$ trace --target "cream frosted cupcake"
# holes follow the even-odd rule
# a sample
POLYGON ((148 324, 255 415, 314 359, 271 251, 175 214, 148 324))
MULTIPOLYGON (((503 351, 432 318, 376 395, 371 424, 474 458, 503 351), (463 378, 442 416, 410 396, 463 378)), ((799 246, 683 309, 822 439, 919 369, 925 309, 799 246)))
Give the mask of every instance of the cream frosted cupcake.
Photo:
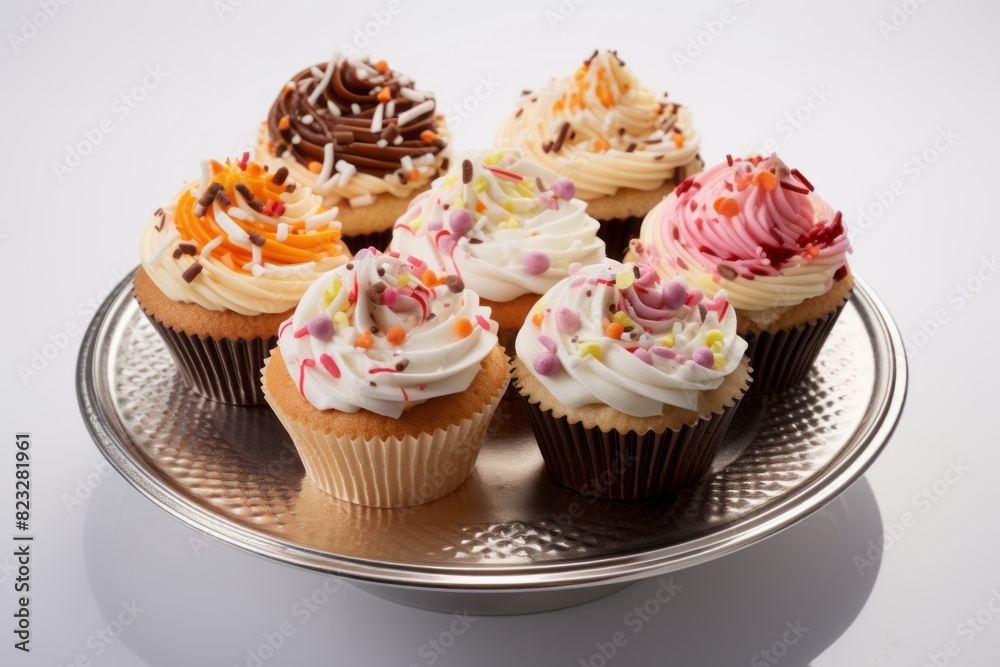
POLYGON ((311 482, 336 498, 367 506, 400 507, 425 503, 447 494, 463 482, 472 471, 489 421, 508 384, 508 361, 497 343, 496 325, 476 294, 449 281, 427 285, 420 280, 419 267, 395 256, 362 249, 351 263, 324 275, 309 288, 292 317, 282 325, 277 346, 263 371, 263 388, 268 401, 293 439, 311 482))
POLYGON ((339 206, 345 241, 353 251, 372 246, 382 250, 388 242, 393 223, 405 210, 409 200, 448 167, 448 134, 432 93, 415 88, 413 80, 380 61, 336 55, 329 62, 316 65, 297 73, 284 87, 271 107, 257 147, 258 159, 289 169, 294 179, 323 196, 326 206, 339 206))
POLYGON ((609 257, 621 258, 630 239, 637 235, 643 216, 689 174, 699 171, 703 166, 699 158, 700 134, 693 128, 690 110, 643 86, 614 51, 594 52, 572 76, 552 79, 539 90, 524 92, 516 110, 509 115, 496 135, 496 147, 515 146, 529 159, 545 168, 570 179, 577 185, 577 196, 589 203, 589 213, 602 222, 600 233, 607 245, 609 257))
POLYGON ((574 196, 575 186, 567 178, 558 178, 510 150, 499 150, 486 154, 472 154, 432 185, 432 190, 418 196, 395 225, 390 247, 404 257, 421 257, 431 271, 455 275, 480 296, 499 324, 501 344, 513 355, 513 339, 538 297, 568 275, 571 266, 597 263, 605 257, 605 245, 597 236, 598 222, 586 213, 587 204, 574 196))
POLYGON ((722 289, 737 312, 740 335, 748 339, 755 380, 754 392, 777 393, 801 381, 808 372, 851 293, 854 282, 846 260, 851 248, 841 214, 813 193, 813 186, 797 169, 789 169, 778 157, 727 158, 725 162, 686 180, 645 218, 639 240, 634 242, 629 256, 651 264, 665 277, 685 276, 689 283, 711 297, 722 289))
POLYGON ((750 383, 750 367, 744 355, 747 345, 736 333, 736 315, 721 292, 709 301, 699 290, 689 290, 682 279, 661 282, 654 270, 644 265, 606 260, 600 264, 582 268, 547 291, 517 337, 514 376, 550 476, 575 490, 605 498, 636 499, 675 493, 700 481, 708 472, 736 408, 750 383))
POLYGON ((318 276, 349 261, 351 255, 342 242, 336 209, 325 208, 320 197, 289 179, 286 168, 272 174, 245 154, 240 161, 204 161, 201 181, 186 184, 169 205, 157 210, 145 228, 141 243, 141 264, 134 281, 135 298, 166 343, 186 384, 205 397, 232 404, 262 404, 258 372, 271 346, 275 345, 279 324, 289 316, 302 295, 318 276))

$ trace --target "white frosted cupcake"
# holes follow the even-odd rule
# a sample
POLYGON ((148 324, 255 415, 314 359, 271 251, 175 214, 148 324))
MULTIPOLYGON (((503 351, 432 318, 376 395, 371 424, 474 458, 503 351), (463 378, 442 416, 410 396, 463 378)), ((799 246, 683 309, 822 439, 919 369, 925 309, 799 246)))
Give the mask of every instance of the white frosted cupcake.
POLYGON ((404 257, 415 256, 427 261, 427 270, 456 275, 488 305, 500 328, 500 340, 511 353, 513 339, 538 297, 569 274, 570 266, 595 264, 605 258, 605 245, 597 235, 599 223, 587 214, 587 204, 576 197, 574 184, 566 178, 558 178, 509 149, 470 155, 445 176, 435 181, 429 191, 417 197, 394 227, 390 248, 404 257))
POLYGON ((508 361, 497 343, 496 326, 475 293, 446 280, 431 286, 423 283, 415 265, 392 255, 362 250, 350 264, 324 275, 309 288, 292 317, 281 326, 278 343, 263 372, 264 395, 293 439, 312 484, 341 499, 366 506, 397 507, 421 504, 443 496, 461 484, 472 471, 490 419, 508 383, 508 361))

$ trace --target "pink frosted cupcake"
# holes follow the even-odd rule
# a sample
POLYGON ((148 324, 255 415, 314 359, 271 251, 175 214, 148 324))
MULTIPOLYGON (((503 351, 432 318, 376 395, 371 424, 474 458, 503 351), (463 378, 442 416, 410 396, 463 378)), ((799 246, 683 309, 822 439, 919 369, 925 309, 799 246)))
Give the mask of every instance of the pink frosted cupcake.
POLYGON ((753 392, 776 393, 800 382, 808 372, 851 293, 853 282, 846 256, 851 250, 841 214, 813 193, 812 183, 772 154, 770 158, 731 159, 686 180, 644 219, 639 239, 632 242, 630 256, 653 266, 665 277, 685 276, 689 284, 711 297, 723 288, 737 313, 739 334, 747 340, 755 378, 753 392))

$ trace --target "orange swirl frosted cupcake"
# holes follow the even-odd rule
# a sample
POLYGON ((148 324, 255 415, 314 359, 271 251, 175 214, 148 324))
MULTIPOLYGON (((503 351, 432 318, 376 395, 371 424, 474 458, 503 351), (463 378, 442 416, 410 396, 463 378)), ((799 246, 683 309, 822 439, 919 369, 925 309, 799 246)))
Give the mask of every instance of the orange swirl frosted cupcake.
POLYGON ((205 161, 201 181, 186 184, 169 205, 157 210, 147 224, 141 241, 141 265, 133 282, 136 300, 166 343, 186 384, 209 399, 235 404, 263 404, 258 373, 270 348, 276 343, 278 328, 291 314, 306 288, 321 274, 348 262, 351 255, 342 241, 336 209, 324 208, 321 198, 290 180, 287 170, 270 171, 244 157, 238 161, 205 161))

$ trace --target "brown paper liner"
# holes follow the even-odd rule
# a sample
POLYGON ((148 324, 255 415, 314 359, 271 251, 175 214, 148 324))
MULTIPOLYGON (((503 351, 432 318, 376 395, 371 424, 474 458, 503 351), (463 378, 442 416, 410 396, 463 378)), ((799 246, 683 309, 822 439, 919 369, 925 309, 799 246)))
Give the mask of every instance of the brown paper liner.
POLYGON ((342 236, 343 241, 353 255, 357 254, 361 249, 366 249, 370 247, 374 247, 380 251, 384 251, 391 241, 392 233, 392 226, 383 231, 357 235, 353 236, 347 235, 342 236))
POLYGON ((264 395, 295 444, 309 480, 323 491, 339 499, 367 507, 396 508, 419 505, 433 501, 453 491, 467 479, 473 470, 493 415, 508 384, 506 381, 479 411, 455 423, 415 436, 380 438, 352 438, 318 430, 288 417, 262 384, 264 395))
POLYGON ((599 220, 600 226, 597 234, 605 243, 607 257, 617 260, 622 260, 629 248, 629 241, 639 236, 643 217, 629 217, 606 220, 599 220))
POLYGON ((277 337, 232 340, 224 339, 202 338, 177 331, 164 325, 147 314, 148 319, 164 341, 186 385, 199 394, 214 401, 235 405, 263 405, 265 401, 260 385, 260 369, 271 350, 277 343, 277 337))
POLYGON ((754 380, 748 393, 752 395, 764 395, 782 392, 801 382, 812 367, 825 341, 843 310, 845 303, 826 316, 814 322, 790 329, 774 332, 741 332, 740 334, 748 343, 747 355, 754 370, 754 380))
POLYGON ((742 397, 718 413, 675 431, 637 433, 633 431, 622 433, 615 431, 605 432, 598 428, 584 428, 581 422, 571 423, 564 417, 554 417, 551 410, 545 410, 522 395, 522 399, 549 475, 555 481, 581 493, 607 499, 635 500, 675 494, 700 482, 708 473, 742 397))

